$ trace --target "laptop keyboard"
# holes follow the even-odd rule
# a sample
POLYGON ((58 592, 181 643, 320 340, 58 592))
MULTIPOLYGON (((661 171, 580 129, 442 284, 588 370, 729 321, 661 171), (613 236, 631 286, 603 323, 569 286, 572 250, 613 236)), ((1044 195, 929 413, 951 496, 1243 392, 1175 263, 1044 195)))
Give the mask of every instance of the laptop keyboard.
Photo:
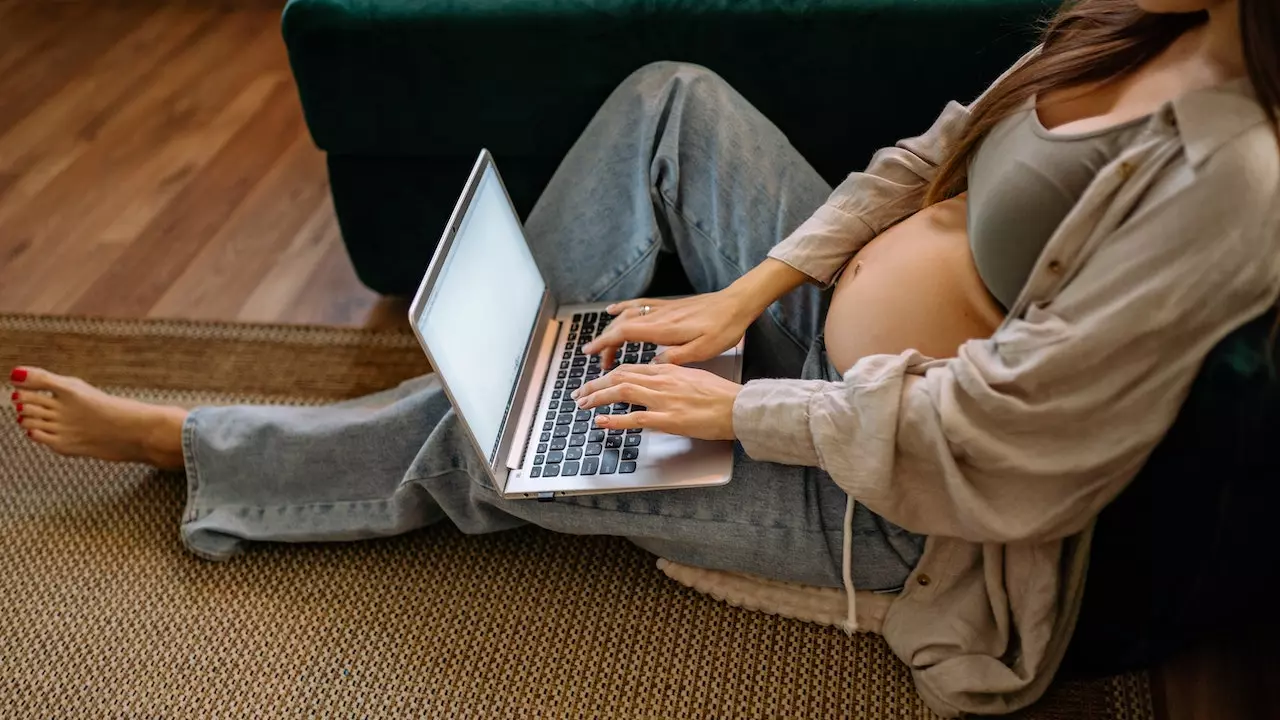
MULTIPOLYGON (((595 415, 616 414, 647 410, 644 406, 617 403, 588 410, 579 409, 569 396, 572 391, 601 375, 599 357, 589 357, 581 353, 581 347, 605 329, 614 317, 604 312, 576 313, 572 319, 566 346, 560 356, 550 403, 543 412, 531 477, 582 476, 635 472, 642 444, 642 429, 600 429, 591 421, 595 415)), ((620 363, 648 363, 655 357, 657 347, 650 343, 627 343, 619 352, 620 363)))

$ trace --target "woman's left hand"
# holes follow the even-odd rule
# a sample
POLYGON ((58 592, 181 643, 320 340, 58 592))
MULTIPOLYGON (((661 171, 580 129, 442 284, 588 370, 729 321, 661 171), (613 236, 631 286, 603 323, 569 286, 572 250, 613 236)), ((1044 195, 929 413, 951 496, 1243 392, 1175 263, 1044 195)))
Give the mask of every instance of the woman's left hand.
POLYGON ((733 427, 733 404, 742 386, 708 371, 669 364, 630 364, 620 366, 602 377, 585 384, 571 395, 581 409, 587 409, 619 402, 642 406, 644 410, 618 415, 599 415, 594 418, 599 428, 652 428, 662 432, 706 440, 731 440, 735 438, 733 427))

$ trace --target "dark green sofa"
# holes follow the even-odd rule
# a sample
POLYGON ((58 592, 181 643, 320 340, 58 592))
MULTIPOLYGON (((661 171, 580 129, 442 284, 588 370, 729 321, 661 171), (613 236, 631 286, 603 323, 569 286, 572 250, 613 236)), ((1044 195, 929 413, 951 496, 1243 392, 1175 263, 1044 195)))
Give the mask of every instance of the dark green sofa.
POLYGON ((798 149, 833 183, 864 165, 876 148, 925 129, 948 99, 972 98, 1033 43, 1035 19, 1054 3, 1050 0, 291 0, 284 11, 283 30, 309 127, 318 146, 327 152, 333 195, 345 243, 362 282, 384 294, 409 294, 415 289, 479 148, 492 150, 515 202, 526 213, 564 154, 612 88, 635 69, 656 59, 700 63, 722 75, 786 132, 798 149))

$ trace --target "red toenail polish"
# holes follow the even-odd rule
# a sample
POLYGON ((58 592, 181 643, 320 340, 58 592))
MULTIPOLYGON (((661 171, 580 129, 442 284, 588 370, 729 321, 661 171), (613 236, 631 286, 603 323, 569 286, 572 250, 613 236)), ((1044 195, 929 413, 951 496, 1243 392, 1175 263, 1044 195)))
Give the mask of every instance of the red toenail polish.
POLYGON ((19 402, 16 406, 16 412, 21 413, 23 410, 23 404, 19 402))
POLYGON ((28 430, 26 434, 27 434, 28 437, 32 437, 32 431, 28 430))
POLYGON ((24 416, 22 415, 18 415, 17 420, 17 421, 20 425, 24 420, 24 416))
POLYGON ((28 373, 26 369, 17 368, 11 371, 11 382, 23 382, 26 380, 28 373))
POLYGON ((13 392, 11 396, 11 399, 15 401, 18 399, 19 395, 17 392, 13 392))

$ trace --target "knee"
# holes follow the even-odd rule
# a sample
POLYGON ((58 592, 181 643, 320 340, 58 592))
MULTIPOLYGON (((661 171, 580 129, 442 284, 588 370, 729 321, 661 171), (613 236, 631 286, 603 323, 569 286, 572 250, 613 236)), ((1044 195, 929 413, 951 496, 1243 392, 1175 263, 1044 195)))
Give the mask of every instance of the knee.
POLYGON ((647 101, 656 101, 656 105, 663 105, 668 98, 693 98, 713 104, 727 99, 734 94, 728 82, 708 68, 695 64, 671 61, 658 61, 643 66, 635 71, 620 84, 617 93, 622 96, 637 97, 647 101))

